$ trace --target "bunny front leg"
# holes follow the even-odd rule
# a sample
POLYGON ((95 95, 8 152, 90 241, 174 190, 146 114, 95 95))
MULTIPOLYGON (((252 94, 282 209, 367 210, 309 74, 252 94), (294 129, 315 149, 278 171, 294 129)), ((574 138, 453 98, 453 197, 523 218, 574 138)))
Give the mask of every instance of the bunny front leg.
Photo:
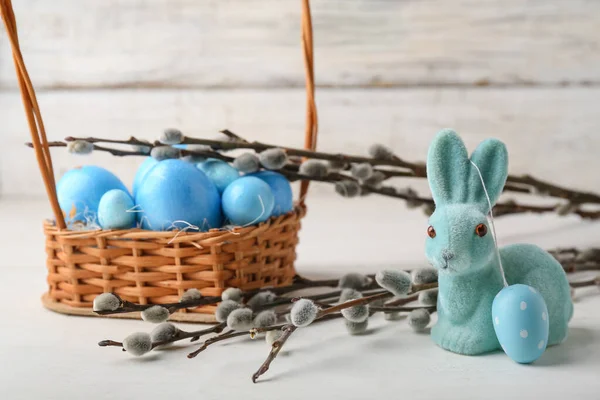
POLYGON ((491 308, 481 303, 469 319, 460 323, 454 322, 445 316, 443 309, 438 309, 438 322, 433 326, 431 335, 434 342, 439 346, 446 350, 465 355, 476 355, 498 350, 500 346, 493 327, 491 313, 491 308))

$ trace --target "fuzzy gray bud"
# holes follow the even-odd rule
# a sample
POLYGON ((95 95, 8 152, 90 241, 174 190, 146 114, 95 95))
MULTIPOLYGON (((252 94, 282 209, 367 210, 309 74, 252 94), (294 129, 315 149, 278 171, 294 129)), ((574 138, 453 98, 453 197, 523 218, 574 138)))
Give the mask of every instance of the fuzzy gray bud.
POLYGON ((427 326, 431 319, 429 312, 425 309, 415 309, 409 314, 408 319, 408 323, 414 331, 419 332, 423 331, 427 326))
MULTIPOLYGON (((345 319, 357 323, 363 322, 369 317, 369 312, 368 305, 359 305, 341 310, 341 313, 345 319)), ((353 289, 344 289, 340 298, 340 300, 344 299, 344 303, 353 300, 362 298, 363 296, 361 293, 353 289)))
POLYGON ((227 318, 227 325, 229 329, 240 331, 244 331, 249 330, 253 328, 253 314, 251 309, 247 308, 241 308, 232 311, 227 318))
POLYGON ((168 145, 179 144, 183 141, 184 137, 184 136, 180 130, 169 128, 171 129, 166 129, 160 137, 159 140, 160 143, 168 145))
POLYGON ((68 146, 68 152, 72 154, 85 155, 92 153, 94 149, 94 145, 92 143, 82 140, 74 140, 76 141, 69 142, 67 148, 68 146))
POLYGON ((420 207, 423 204, 422 201, 418 200, 418 193, 413 189, 409 187, 408 188, 398 189, 395 191, 399 194, 406 196, 406 204, 409 209, 412 209, 420 207))
POLYGON ((438 289, 436 288, 437 289, 432 289, 419 292, 418 299, 421 304, 428 306, 432 306, 437 304, 438 293, 438 289))
POLYGON ((348 168, 348 162, 340 160, 330 160, 326 162, 329 170, 331 171, 335 171, 344 170, 348 168))
POLYGON ((170 146, 160 146, 152 148, 150 153, 151 157, 158 161, 162 161, 168 159, 176 159, 180 158, 181 154, 180 149, 174 148, 170 146))
POLYGON ((264 291, 258 293, 248 300, 247 306, 253 309, 256 309, 266 304, 273 302, 277 298, 276 294, 270 291, 264 291))
POLYGON ((259 160, 262 165, 266 168, 272 170, 278 170, 287 164, 288 160, 287 153, 283 149, 277 148, 273 148, 262 151, 259 155, 259 160))
POLYGON ((375 187, 379 187, 384 180, 386 179, 386 175, 383 172, 379 171, 374 171, 370 178, 365 180, 364 183, 369 186, 375 187))
POLYGON ((115 311, 121 307, 121 299, 112 293, 103 293, 95 297, 93 304, 93 311, 98 312, 111 311, 115 311))
POLYGON ((371 164, 367 163, 361 163, 359 164, 354 164, 351 166, 351 170, 352 176, 359 180, 363 181, 367 180, 372 177, 373 173, 373 168, 371 164))
POLYGON ((223 300, 217 307, 215 313, 215 317, 218 322, 225 322, 232 311, 240 308, 241 306, 240 304, 234 301, 230 300, 223 300))
POLYGON ((300 174, 310 177, 315 178, 325 178, 328 174, 328 168, 327 164, 319 160, 309 159, 311 160, 307 160, 300 165, 299 170, 300 174))
POLYGON ((577 207, 571 203, 566 203, 556 207, 555 212, 560 216, 565 216, 576 210, 577 207))
POLYGON ((378 284, 392 293, 397 296, 401 296, 405 295, 410 292, 411 288, 411 278, 410 274, 405 271, 388 270, 378 271, 375 278, 378 284))
POLYGON ((394 321, 399 320, 401 316, 400 312, 388 312, 384 313, 384 319, 388 321, 394 321))
POLYGON ((152 350, 152 341, 151 336, 147 333, 142 332, 138 332, 130 335, 126 337, 123 341, 123 348, 129 353, 135 356, 141 356, 146 353, 152 350))
POLYGON ((180 299, 180 302, 196 301, 201 299, 202 298, 202 294, 199 290, 195 288, 191 288, 184 292, 180 299))
POLYGON ((241 173, 252 173, 258 171, 260 168, 260 162, 258 157, 256 154, 249 152, 240 155, 235 158, 233 164, 234 168, 238 169, 241 173))
POLYGON ((170 314, 168 309, 159 305, 155 305, 142 311, 141 316, 144 321, 152 323, 161 323, 167 320, 170 314))
POLYGON ((430 204, 426 203, 422 205, 422 209, 424 214, 429 217, 430 216, 434 213, 435 209, 435 205, 434 204, 430 204))
POLYGON ((341 292, 339 300, 340 303, 343 303, 349 300, 350 300, 362 297, 362 295, 359 291, 352 288, 344 288, 341 292))
POLYGON ((356 197, 360 195, 361 191, 360 185, 356 181, 348 180, 343 180, 335 183, 334 187, 336 192, 343 197, 351 198, 356 197))
POLYGON ((369 147, 369 148, 368 152, 371 157, 380 160, 391 160, 394 158, 394 154, 392 150, 388 147, 382 144, 374 144, 369 147))
MULTIPOLYGON (((187 154, 181 158, 181 160, 187 162, 195 164, 200 163, 206 161, 207 157, 201 155, 191 154, 187 154)), ((201 152, 211 150, 209 146, 198 144, 188 144, 185 149, 186 151, 197 152, 201 152)))
POLYGON ((371 284, 372 280, 368 276, 358 273, 347 273, 340 278, 338 285, 339 288, 348 288, 360 290, 371 284))
POLYGON ((319 309, 314 302, 308 299, 300 299, 294 303, 290 312, 291 321, 294 326, 299 327, 304 327, 310 325, 314 321, 318 314, 319 309))
POLYGON ((350 335, 358 335, 363 334, 367 331, 368 325, 368 319, 363 320, 365 321, 359 322, 354 322, 346 319, 345 321, 345 325, 347 330, 350 335))
POLYGON ((413 270, 411 274, 412 276, 412 280, 413 284, 419 285, 424 284, 434 283, 438 281, 438 272, 435 268, 429 267, 424 267, 426 268, 421 268, 413 270))
POLYGON ((242 298, 242 290, 238 288, 228 288, 222 292, 221 296, 222 300, 231 300, 238 303, 241 302, 242 298))
POLYGON ((277 321, 277 317, 276 313, 272 310, 266 310, 257 314, 254 318, 253 323, 253 327, 258 328, 263 328, 275 325, 277 321))
POLYGON ((600 249, 592 248, 581 251, 574 259, 575 262, 582 262, 593 261, 595 258, 600 256, 600 249))
POLYGON ((283 330, 272 330, 266 332, 265 340, 269 346, 272 346, 274 342, 278 340, 283 334, 283 330))
POLYGON ((157 326, 150 334, 152 342, 162 342, 170 340, 174 338, 180 331, 176 326, 168 322, 163 322, 157 326))

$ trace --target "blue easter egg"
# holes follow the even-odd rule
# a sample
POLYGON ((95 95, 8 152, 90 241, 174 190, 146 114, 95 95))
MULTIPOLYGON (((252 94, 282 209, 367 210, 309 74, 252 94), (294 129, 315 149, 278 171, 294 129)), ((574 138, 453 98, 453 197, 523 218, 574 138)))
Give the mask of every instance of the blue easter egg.
POLYGON ((209 159, 196 165, 216 186, 220 195, 230 183, 239 178, 240 174, 239 171, 226 162, 216 159, 209 159))
POLYGON ((223 191, 222 200, 223 212, 232 224, 242 226, 250 225, 265 221, 270 217, 274 206, 274 196, 268 184, 258 178, 249 176, 245 176, 234 181, 223 191))
POLYGON ((175 221, 184 221, 203 230, 220 227, 222 220, 221 204, 219 195, 215 186, 206 175, 193 165, 176 159, 169 159, 157 163, 147 174, 138 190, 135 200, 142 214, 140 220, 144 229, 159 230, 168 230, 173 229, 173 223, 180 229, 188 226, 183 222, 179 223, 175 221))
POLYGON ((118 189, 114 189, 105 193, 100 200, 98 208, 98 222, 103 229, 127 229, 134 226, 136 218, 136 213, 131 211, 134 206, 133 200, 129 194, 124 191, 118 189))
POLYGON ((540 357, 546 348, 549 334, 549 318, 546 304, 541 294, 531 286, 520 284, 516 284, 504 288, 496 296, 493 302, 492 309, 493 323, 497 337, 504 351, 510 358, 519 363, 531 363, 540 357))
POLYGON ((132 193, 135 199, 135 197, 138 189, 142 183, 144 178, 150 169, 155 166, 158 162, 157 160, 151 157, 147 157, 138 168, 136 174, 134 178, 132 189, 132 193))
POLYGON ((89 165, 72 169, 66 172, 61 178, 57 184, 57 195, 60 207, 65 215, 65 221, 68 223, 75 221, 83 221, 90 220, 95 221, 100 200, 105 193, 113 189, 119 189, 127 192, 127 188, 116 176, 106 169, 96 166, 89 165))
POLYGON ((290 212, 293 208, 293 198, 292 189, 289 181, 286 177, 279 173, 271 171, 262 171, 255 173, 247 175, 249 176, 253 176, 258 178, 265 182, 269 185, 274 196, 274 206, 272 214, 274 216, 278 216, 290 212))

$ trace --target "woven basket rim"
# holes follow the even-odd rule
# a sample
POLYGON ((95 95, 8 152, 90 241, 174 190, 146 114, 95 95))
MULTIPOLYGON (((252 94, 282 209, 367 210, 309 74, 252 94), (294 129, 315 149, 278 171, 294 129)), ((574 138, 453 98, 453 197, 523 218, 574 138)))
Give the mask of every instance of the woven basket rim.
POLYGON ((230 230, 219 228, 212 229, 206 232, 172 231, 154 231, 137 228, 118 230, 113 230, 97 229, 85 231, 81 231, 65 229, 59 229, 53 220, 46 219, 43 223, 44 230, 56 236, 72 239, 85 239, 94 238, 117 239, 133 239, 140 240, 147 239, 167 243, 179 243, 192 241, 196 242, 203 241, 208 245, 251 235, 257 235, 269 229, 270 226, 275 224, 282 225, 295 222, 298 216, 301 218, 306 214, 306 206, 302 203, 297 203, 292 211, 276 217, 272 217, 260 224, 243 227, 239 226, 234 227, 230 230))

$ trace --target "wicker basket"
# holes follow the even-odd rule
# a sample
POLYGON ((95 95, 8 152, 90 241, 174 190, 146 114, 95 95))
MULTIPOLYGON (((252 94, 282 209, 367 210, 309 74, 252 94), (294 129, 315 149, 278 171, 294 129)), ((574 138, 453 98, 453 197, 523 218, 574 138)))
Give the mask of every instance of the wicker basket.
MULTIPOLYGON (((19 83, 36 157, 55 219, 44 223, 49 291, 41 298, 47 308, 61 313, 79 315, 95 315, 91 309, 94 298, 104 292, 114 292, 124 299, 142 304, 177 302, 180 296, 189 288, 199 288, 205 296, 219 296, 226 287, 237 287, 246 290, 290 285, 295 275, 294 265, 300 220, 307 212, 303 201, 308 188, 308 182, 302 182, 299 201, 293 211, 255 226, 241 227, 229 231, 217 229, 200 233, 180 232, 176 235, 172 232, 158 232, 139 229, 119 230, 73 231, 67 229, 58 203, 51 156, 40 111, 32 84, 24 64, 18 41, 15 19, 10 0, 0 0, 0 8, 12 48, 19 83)), ((312 30, 308 0, 302 0, 302 40, 306 71, 307 105, 307 120, 305 136, 305 148, 314 150, 316 146, 317 122, 314 87, 312 30)), ((205 306, 190 310, 181 310, 172 316, 172 320, 206 322, 213 321, 214 306, 205 306)), ((134 314, 123 314, 122 317, 140 317, 134 314)))

